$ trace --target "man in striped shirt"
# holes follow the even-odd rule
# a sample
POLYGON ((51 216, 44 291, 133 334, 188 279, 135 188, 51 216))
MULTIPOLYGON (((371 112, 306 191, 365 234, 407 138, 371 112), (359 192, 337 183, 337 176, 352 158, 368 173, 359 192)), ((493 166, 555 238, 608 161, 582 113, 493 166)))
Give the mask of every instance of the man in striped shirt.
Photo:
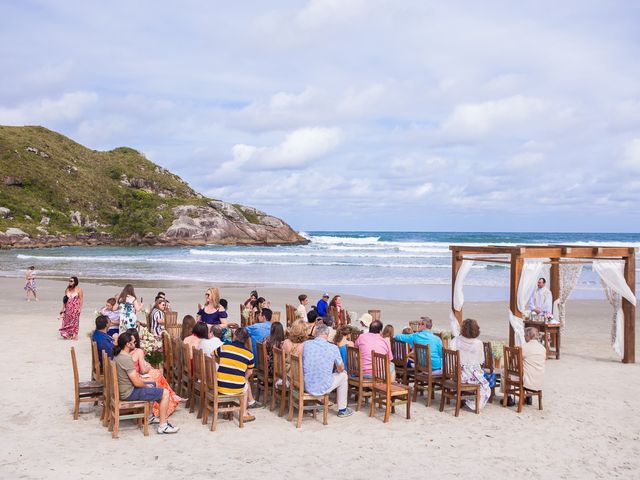
POLYGON ((220 394, 227 395, 237 395, 245 392, 244 398, 245 422, 255 420, 255 417, 246 413, 248 397, 251 396, 247 379, 251 377, 254 366, 254 354, 244 346, 250 335, 245 328, 239 328, 234 332, 232 344, 221 345, 217 351, 217 355, 219 359, 219 364, 217 372, 218 390, 220 394))

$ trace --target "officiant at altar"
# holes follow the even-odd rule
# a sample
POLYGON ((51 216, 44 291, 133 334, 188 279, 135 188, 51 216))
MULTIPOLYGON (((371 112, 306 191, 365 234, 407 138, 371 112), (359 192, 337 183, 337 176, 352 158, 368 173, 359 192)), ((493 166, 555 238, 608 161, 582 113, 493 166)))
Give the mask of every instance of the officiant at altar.
POLYGON ((546 278, 539 278, 537 282, 537 286, 530 298, 528 304, 529 310, 537 314, 552 314, 552 306, 553 300, 551 292, 546 286, 546 278))

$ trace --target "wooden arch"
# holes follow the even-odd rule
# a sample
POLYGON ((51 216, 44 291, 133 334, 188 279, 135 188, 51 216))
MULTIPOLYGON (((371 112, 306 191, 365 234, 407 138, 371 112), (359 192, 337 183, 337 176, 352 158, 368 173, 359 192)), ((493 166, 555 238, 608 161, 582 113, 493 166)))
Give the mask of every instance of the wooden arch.
MULTIPOLYGON (((625 262, 624 273, 626 282, 635 296, 636 276, 636 253, 635 248, 625 247, 592 247, 565 245, 531 246, 465 246, 451 245, 450 249, 452 253, 452 311, 460 324, 462 320, 462 311, 455 310, 453 306, 453 291, 461 262, 466 259, 478 262, 502 263, 510 265, 510 308, 512 313, 517 316, 521 316, 517 303, 517 294, 521 273, 525 259, 531 258, 550 259, 550 279, 549 286, 554 300, 559 297, 560 281, 559 265, 562 259, 568 259, 562 263, 591 263, 594 259, 609 260, 621 260, 625 262)), ((635 363, 635 306, 624 298, 622 305, 624 316, 624 338, 623 363, 635 363)), ((514 346, 514 331, 509 324, 509 345, 514 346)))

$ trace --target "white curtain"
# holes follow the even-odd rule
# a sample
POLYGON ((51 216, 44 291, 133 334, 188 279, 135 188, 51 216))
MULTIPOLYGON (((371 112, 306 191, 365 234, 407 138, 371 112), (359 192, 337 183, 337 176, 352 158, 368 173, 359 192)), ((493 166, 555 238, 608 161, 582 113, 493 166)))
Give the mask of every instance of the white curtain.
POLYGON ((560 279, 559 292, 559 297, 553 301, 553 314, 555 319, 559 321, 562 329, 564 328, 565 322, 565 306, 566 302, 577 283, 582 271, 583 264, 563 264, 562 261, 559 265, 559 275, 560 279))
MULTIPOLYGON (((463 289, 465 280, 474 263, 473 260, 463 260, 458 271, 455 282, 452 302, 454 310, 459 311, 461 310, 464 303, 464 296, 463 289)), ((457 318, 452 310, 450 313, 450 322, 452 334, 452 337, 457 337, 460 333, 460 327, 457 318)))
MULTIPOLYGON (((526 310, 528 302, 536 287, 539 278, 544 268, 544 259, 526 259, 524 262, 517 293, 517 301, 518 309, 521 313, 526 310)), ((525 343, 524 336, 524 323, 522 318, 517 316, 510 312, 509 315, 509 320, 515 334, 515 340, 517 345, 521 345, 525 343)))
POLYGON ((624 262, 607 260, 593 260, 593 270, 599 275, 607 297, 614 310, 612 329, 612 344, 615 351, 621 358, 623 356, 624 340, 624 317, 622 307, 622 298, 626 299, 635 306, 636 304, 636 298, 631 289, 627 284, 624 275, 624 262))

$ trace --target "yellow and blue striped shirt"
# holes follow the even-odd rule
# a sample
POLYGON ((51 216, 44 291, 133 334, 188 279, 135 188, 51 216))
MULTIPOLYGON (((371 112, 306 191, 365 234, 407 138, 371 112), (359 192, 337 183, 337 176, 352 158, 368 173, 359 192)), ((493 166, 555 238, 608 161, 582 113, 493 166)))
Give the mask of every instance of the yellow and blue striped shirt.
POLYGON ((234 342, 231 344, 224 344, 218 349, 219 365, 217 373, 218 393, 230 395, 242 393, 246 382, 245 374, 248 369, 254 368, 254 356, 252 352, 244 347, 244 343, 234 342))

